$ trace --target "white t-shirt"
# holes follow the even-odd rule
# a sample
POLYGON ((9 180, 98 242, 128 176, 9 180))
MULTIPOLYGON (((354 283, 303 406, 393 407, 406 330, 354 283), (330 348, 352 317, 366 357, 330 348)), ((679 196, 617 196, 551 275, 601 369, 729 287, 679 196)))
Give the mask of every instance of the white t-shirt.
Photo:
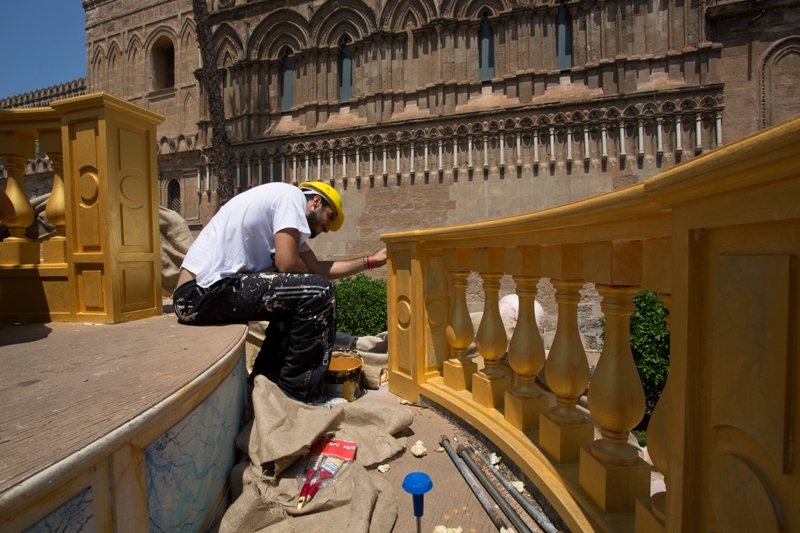
POLYGON ((196 281, 199 286, 206 288, 225 277, 244 272, 258 272, 274 270, 274 233, 287 228, 296 228, 300 233, 300 253, 311 249, 304 241, 311 235, 306 216, 306 198, 298 187, 283 183, 270 183, 259 186, 237 195, 224 205, 201 232, 186 254, 182 267, 196 275, 196 281))

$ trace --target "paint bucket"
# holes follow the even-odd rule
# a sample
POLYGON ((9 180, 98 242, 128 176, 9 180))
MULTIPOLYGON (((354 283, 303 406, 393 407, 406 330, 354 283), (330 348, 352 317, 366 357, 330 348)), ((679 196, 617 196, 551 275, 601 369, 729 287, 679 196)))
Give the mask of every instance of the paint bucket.
POLYGON ((330 363, 325 379, 325 395, 331 397, 341 397, 351 402, 357 399, 359 394, 361 375, 363 368, 363 363, 360 357, 348 353, 338 352, 333 352, 330 363))

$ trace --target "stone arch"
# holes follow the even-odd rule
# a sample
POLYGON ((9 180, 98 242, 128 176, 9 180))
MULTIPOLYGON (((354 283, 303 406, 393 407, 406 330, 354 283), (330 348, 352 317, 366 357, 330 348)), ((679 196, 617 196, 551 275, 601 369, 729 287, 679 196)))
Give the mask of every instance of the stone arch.
POLYGON ((162 136, 159 141, 158 150, 158 154, 162 155, 174 153, 176 148, 174 140, 166 136, 162 136))
MULTIPOLYGON (((191 119, 194 117, 195 101, 192 91, 188 91, 185 96, 183 101, 182 118, 182 131, 188 131, 196 126, 191 119)), ((191 150, 191 145, 189 149, 191 150)))
POLYGON ((335 45, 343 33, 350 32, 353 40, 358 40, 377 30, 377 24, 375 12, 361 0, 329 0, 316 11, 310 22, 310 27, 313 28, 312 35, 312 41, 319 46, 329 45, 335 45))
POLYGON ((97 45, 91 61, 91 71, 90 78, 92 81, 93 90, 95 91, 102 77, 103 70, 106 65, 106 55, 105 50, 102 45, 97 45))
POLYGON ((380 28, 386 30, 401 30, 405 29, 405 24, 408 19, 409 15, 413 17, 417 27, 421 24, 429 21, 437 17, 437 11, 436 6, 433 0, 390 0, 386 5, 383 10, 380 21, 380 28))
POLYGON ((144 68, 142 63, 143 59, 143 46, 140 37, 135 34, 129 40, 126 52, 126 66, 125 81, 129 92, 136 93, 142 92, 144 88, 143 75, 144 77, 144 68))
POLYGON ((180 134, 177 138, 176 152, 180 152, 191 151, 193 145, 191 137, 184 134, 180 134))
POLYGON ((249 39, 245 56, 249 59, 277 59, 279 54, 285 47, 289 47, 295 52, 307 47, 309 42, 309 25, 305 18, 293 10, 283 8, 275 11, 258 25, 249 39))
POLYGON ((610 120, 614 120, 618 119, 621 115, 621 113, 617 108, 612 106, 605 113, 605 117, 610 120))
POLYGON ((686 112, 690 112, 694 111, 697 106, 696 102, 692 98, 687 98, 681 101, 680 106, 681 111, 686 112))
POLYGON ((218 67, 221 66, 220 59, 226 51, 230 54, 233 63, 244 59, 244 48, 239 34, 227 23, 223 23, 214 33, 213 39, 216 47, 216 53, 218 61, 218 67))
POLYGON ((764 128, 782 121, 800 113, 800 70, 800 36, 791 36, 776 42, 762 56, 758 73, 760 79, 758 85, 759 95, 760 127, 764 128))
POLYGON ((642 110, 642 114, 647 117, 652 117, 659 113, 658 106, 653 102, 647 102, 644 106, 642 110))
POLYGON ((441 7, 441 13, 443 17, 463 19, 468 18, 476 20, 480 19, 484 11, 489 11, 489 16, 495 16, 505 11, 510 10, 513 6, 511 0, 443 0, 441 7))
POLYGON ((633 105, 630 105, 625 108, 623 115, 627 118, 638 118, 640 113, 637 107, 633 105))
POLYGON ((145 44, 145 49, 149 62, 149 90, 157 90, 175 87, 176 45, 178 38, 174 30, 167 26, 160 26, 150 33, 145 44))
POLYGON ((181 195, 181 186, 178 179, 173 178, 169 182, 167 186, 168 208, 180 214, 182 213, 181 206, 182 208, 181 195))
POLYGON ((124 89, 123 77, 124 69, 123 55, 121 50, 116 41, 112 40, 109 46, 107 56, 107 69, 105 85, 106 90, 110 93, 121 97, 126 96, 124 89))

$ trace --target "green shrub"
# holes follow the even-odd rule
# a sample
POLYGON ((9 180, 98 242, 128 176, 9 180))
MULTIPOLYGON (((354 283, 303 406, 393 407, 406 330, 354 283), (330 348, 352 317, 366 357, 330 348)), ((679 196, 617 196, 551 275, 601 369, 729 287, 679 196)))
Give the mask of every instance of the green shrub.
MULTIPOLYGON (((653 410, 663 390, 669 371, 669 358, 670 334, 666 327, 665 320, 668 313, 666 309, 658 299, 656 292, 640 291, 633 300, 636 306, 630 322, 630 340, 633 357, 643 385, 646 405, 644 418, 637 428, 646 429, 653 410)), ((605 321, 603 316, 601 322, 603 330, 601 338, 605 336, 605 321)))
POLYGON ((372 279, 364 274, 359 274, 335 282, 337 293, 338 316, 337 321, 337 330, 355 336, 371 336, 387 330, 387 288, 385 279, 372 279))

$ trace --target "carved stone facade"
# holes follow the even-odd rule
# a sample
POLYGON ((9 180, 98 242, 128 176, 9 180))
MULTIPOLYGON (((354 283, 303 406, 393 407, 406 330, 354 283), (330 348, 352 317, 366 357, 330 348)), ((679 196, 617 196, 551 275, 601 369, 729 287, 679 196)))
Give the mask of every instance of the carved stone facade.
MULTIPOLYGON (((800 1, 646 0, 216 0, 209 1, 229 132, 235 155, 236 191, 271 181, 327 180, 343 193, 348 218, 340 231, 314 243, 317 255, 334 258, 374 250, 385 231, 466 222, 527 212, 584 198, 646 179, 674 165, 800 112, 800 1)), ((211 130, 199 77, 199 60, 190 0, 86 0, 88 89, 110 91, 167 116, 159 131, 159 163, 162 205, 174 206, 197 230, 217 211, 216 180, 209 168, 211 130)))

